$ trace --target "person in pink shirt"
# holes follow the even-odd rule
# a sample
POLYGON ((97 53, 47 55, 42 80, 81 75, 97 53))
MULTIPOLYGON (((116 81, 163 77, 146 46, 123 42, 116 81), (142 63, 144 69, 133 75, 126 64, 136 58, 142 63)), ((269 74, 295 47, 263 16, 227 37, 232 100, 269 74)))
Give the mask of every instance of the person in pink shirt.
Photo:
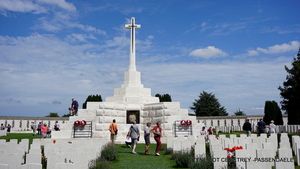
POLYGON ((161 155, 159 153, 159 152, 162 145, 161 140, 160 141, 162 134, 162 128, 159 126, 161 126, 161 122, 157 122, 157 126, 155 126, 152 130, 152 131, 154 134, 154 138, 157 143, 155 154, 157 156, 161 155))
POLYGON ((41 132, 42 138, 46 138, 47 134, 47 132, 48 128, 46 123, 45 122, 43 126, 41 126, 41 132))

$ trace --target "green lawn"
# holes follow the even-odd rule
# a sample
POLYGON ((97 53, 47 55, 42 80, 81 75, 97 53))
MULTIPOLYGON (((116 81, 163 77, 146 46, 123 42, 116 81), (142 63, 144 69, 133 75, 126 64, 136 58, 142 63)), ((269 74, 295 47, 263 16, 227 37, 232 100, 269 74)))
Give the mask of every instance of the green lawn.
MULTIPOLYGON (((111 167, 114 169, 120 169, 118 168, 127 169, 137 168, 150 169, 166 169, 177 168, 176 166, 176 162, 173 160, 169 160, 171 159, 171 155, 164 155, 164 151, 160 151, 160 156, 154 156, 155 152, 156 144, 151 144, 149 150, 151 154, 147 155, 144 154, 144 144, 138 144, 136 150, 137 154, 132 154, 131 152, 131 148, 126 148, 124 143, 124 145, 117 145, 118 147, 118 153, 117 160, 112 162, 111 167)), ((166 146, 165 144, 162 146, 166 146)))

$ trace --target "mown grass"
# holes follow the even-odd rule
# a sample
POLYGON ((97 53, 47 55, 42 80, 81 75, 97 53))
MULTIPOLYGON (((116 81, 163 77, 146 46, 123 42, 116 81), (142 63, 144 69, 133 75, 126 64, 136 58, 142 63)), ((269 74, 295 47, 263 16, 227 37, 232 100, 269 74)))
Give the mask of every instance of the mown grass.
MULTIPOLYGON (((116 146, 118 146, 118 155, 117 160, 112 162, 111 164, 111 168, 116 169, 122 168, 123 169, 141 168, 144 169, 154 169, 152 168, 159 169, 165 169, 178 168, 175 160, 171 160, 172 155, 164 155, 164 151, 160 151, 160 156, 155 156, 155 152, 156 144, 151 144, 149 148, 149 152, 152 154, 146 155, 144 153, 144 144, 138 144, 136 148, 136 150, 137 154, 132 154, 131 152, 131 148, 126 148, 126 146, 121 144, 116 146)), ((163 147, 166 146, 164 143, 163 147)))

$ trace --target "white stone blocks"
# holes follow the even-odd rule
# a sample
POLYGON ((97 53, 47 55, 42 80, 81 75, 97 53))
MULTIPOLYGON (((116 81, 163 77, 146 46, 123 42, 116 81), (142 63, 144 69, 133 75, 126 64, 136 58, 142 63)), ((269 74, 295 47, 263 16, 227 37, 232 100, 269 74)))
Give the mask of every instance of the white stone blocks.
POLYGON ((9 165, 7 164, 1 164, 0 162, 0 169, 9 169, 9 165))
POLYGON ((163 111, 164 111, 163 115, 166 116, 171 116, 172 114, 172 110, 168 109, 164 109, 163 111))
POLYGON ((104 102, 99 104, 100 109, 114 109, 114 104, 109 104, 104 102))
POLYGON ((294 162, 275 162, 275 169, 294 169, 295 167, 294 166, 294 162))
POLYGON ((152 107, 153 110, 162 109, 167 108, 163 105, 165 104, 154 104, 152 107))
POLYGON ((156 112, 155 116, 163 116, 163 110, 161 108, 160 110, 156 110, 156 112))
POLYGON ((7 135, 7 131, 5 130, 0 130, 0 136, 6 136, 7 135))
POLYGON ((172 124, 168 123, 164 123, 163 125, 163 129, 166 130, 172 130, 172 124))
POLYGON ((26 154, 26 163, 37 163, 41 164, 41 152, 37 153, 32 153, 26 154))
POLYGON ((103 116, 104 115, 104 111, 106 110, 102 109, 97 109, 96 112, 96 116, 103 116))
POLYGON ((96 124, 95 125, 95 130, 98 131, 103 131, 108 129, 108 128, 106 125, 105 128, 103 123, 100 124, 98 123, 96 124))
POLYGON ((220 160, 226 158, 227 156, 227 151, 221 150, 217 151, 217 150, 213 152, 213 158, 217 159, 221 159, 213 163, 214 169, 227 169, 227 162, 224 160, 220 160))
POLYGON ((168 136, 166 137, 167 141, 167 148, 173 148, 173 140, 174 136, 168 136))
POLYGON ((27 163, 23 165, 21 165, 21 169, 42 169, 42 164, 40 163, 27 163))
POLYGON ((150 110, 149 113, 150 118, 151 117, 155 117, 156 112, 154 111, 156 110, 150 110))

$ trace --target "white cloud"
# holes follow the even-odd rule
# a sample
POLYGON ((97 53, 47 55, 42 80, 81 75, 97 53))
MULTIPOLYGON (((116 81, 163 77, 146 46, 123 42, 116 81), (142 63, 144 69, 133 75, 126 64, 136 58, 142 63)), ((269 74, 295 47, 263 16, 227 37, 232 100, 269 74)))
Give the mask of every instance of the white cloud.
POLYGON ((76 7, 72 4, 68 2, 65 2, 65 0, 37 0, 37 2, 42 3, 53 5, 55 5, 59 7, 68 11, 76 11, 76 7))
POLYGON ((257 47, 256 50, 248 50, 247 55, 250 56, 259 55, 259 53, 273 54, 289 52, 290 51, 297 51, 299 49, 300 43, 299 41, 290 41, 292 42, 282 44, 280 45, 276 45, 266 48, 257 47))
POLYGON ((220 57, 229 55, 225 52, 224 52, 218 48, 216 48, 213 46, 209 46, 203 49, 198 49, 194 50, 188 54, 191 56, 199 57, 207 59, 215 57, 220 57))
POLYGON ((72 35, 68 35, 66 39, 68 41, 72 43, 79 42, 87 42, 89 38, 90 39, 98 39, 92 35, 80 34, 70 34, 72 35))
POLYGON ((255 50, 249 50, 248 52, 248 56, 252 56, 259 55, 259 52, 255 50))
MULTIPOLYGON (((36 33, 27 37, 15 37, 0 36, 0 50, 2 53, 2 61, 0 73, 0 79, 5 79, 5 81, 0 81, 0 100, 5 103, 0 103, 2 107, 9 98, 15 98, 12 100, 22 100, 22 105, 45 106, 57 103, 55 107, 62 112, 70 105, 69 100, 74 96, 81 104, 89 94, 101 94, 104 100, 108 96, 113 96, 113 89, 120 87, 123 82, 124 74, 127 69, 128 63, 128 55, 129 38, 124 36, 116 37, 111 40, 105 41, 101 45, 89 44, 73 45, 61 40, 54 36, 46 35, 36 33)), ((152 95, 159 93, 163 94, 167 93, 171 95, 174 102, 181 102, 181 108, 187 109, 202 91, 212 92, 218 98, 220 102, 229 112, 233 112, 240 108, 247 114, 255 114, 262 113, 262 109, 251 109, 262 103, 263 105, 266 100, 279 100, 279 92, 277 88, 285 78, 286 73, 283 66, 290 64, 290 58, 282 58, 267 60, 263 62, 247 61, 225 61, 218 63, 163 62, 165 58, 171 58, 175 55, 166 54, 151 56, 138 56, 138 59, 143 61, 137 63, 137 68, 142 74, 142 83, 147 88, 152 88, 152 95), (155 60, 151 57, 157 57, 155 60)), ((215 56, 216 51, 222 51, 214 47, 207 47, 205 51, 198 52, 215 56)), ((140 40, 140 48, 149 46, 147 38, 145 41, 140 40)), ((84 40, 85 35, 77 34, 72 34, 71 37, 84 40)), ((51 108, 46 111, 55 111, 51 108)))
POLYGON ((47 12, 46 8, 38 4, 37 4, 30 0, 1 0, 0 7, 0 11, 7 11, 20 12, 24 13, 29 12, 37 14, 41 13, 45 13, 47 12))
POLYGON ((266 49, 258 47, 257 50, 257 51, 269 54, 280 53, 282 53, 290 51, 294 51, 299 49, 300 43, 297 41, 291 41, 289 44, 285 43, 280 45, 276 45, 269 47, 266 49))

